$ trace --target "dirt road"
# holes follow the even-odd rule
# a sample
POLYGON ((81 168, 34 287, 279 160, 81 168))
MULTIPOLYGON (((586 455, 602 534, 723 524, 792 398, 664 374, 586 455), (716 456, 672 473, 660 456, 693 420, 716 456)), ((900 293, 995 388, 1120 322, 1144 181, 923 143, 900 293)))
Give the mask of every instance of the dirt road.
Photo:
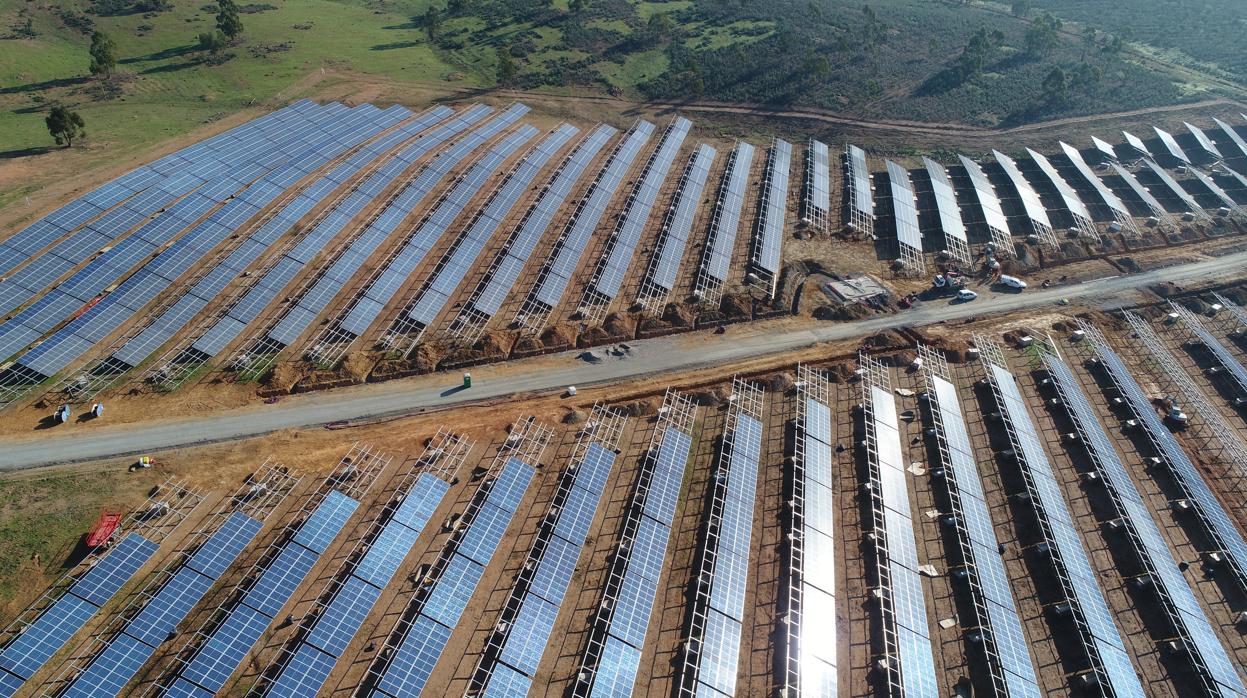
POLYGON ((1021 293, 984 293, 973 303, 927 302, 899 314, 878 316, 855 322, 819 325, 797 330, 695 336, 679 335, 634 343, 627 358, 608 357, 598 363, 585 362, 576 352, 474 369, 474 388, 458 391, 459 375, 437 374, 343 390, 288 397, 277 403, 209 414, 191 419, 99 428, 85 435, 66 424, 64 433, 42 432, 40 436, 13 440, 0 451, 0 470, 15 470, 52 464, 117 457, 206 443, 244 439, 285 429, 317 426, 342 421, 405 414, 515 396, 523 400, 523 394, 557 392, 570 385, 585 386, 711 366, 729 366, 733 362, 808 347, 821 342, 849 339, 893 328, 926 325, 972 317, 1054 306, 1061 299, 1089 299, 1103 306, 1115 297, 1165 280, 1180 283, 1241 274, 1247 263, 1246 251, 1132 275, 1103 278, 1068 287, 1028 290, 1021 293), (529 362, 535 370, 519 370, 529 362), (689 350, 690 341, 697 341, 696 350, 689 350))

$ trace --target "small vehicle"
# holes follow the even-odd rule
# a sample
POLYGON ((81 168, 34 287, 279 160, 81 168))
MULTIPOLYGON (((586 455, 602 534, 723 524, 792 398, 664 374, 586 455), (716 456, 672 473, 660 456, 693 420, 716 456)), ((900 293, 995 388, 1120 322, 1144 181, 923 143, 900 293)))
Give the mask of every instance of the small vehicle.
POLYGON ((978 297, 978 294, 972 290, 963 288, 958 291, 957 296, 957 300, 966 302, 974 300, 978 297))
POLYGON ((1027 288, 1027 283, 1019 278, 1007 275, 1001 275, 999 281, 1008 287, 1020 290, 1027 288))

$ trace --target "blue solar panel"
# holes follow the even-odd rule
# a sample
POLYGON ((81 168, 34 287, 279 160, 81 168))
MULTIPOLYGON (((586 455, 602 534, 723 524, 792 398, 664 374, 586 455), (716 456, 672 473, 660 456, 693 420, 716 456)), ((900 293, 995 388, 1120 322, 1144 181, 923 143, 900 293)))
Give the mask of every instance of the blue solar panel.
POLYGON ((181 671, 180 676, 212 692, 220 691, 233 673, 242 663, 246 655, 262 635, 272 621, 271 617, 243 605, 238 605, 200 648, 194 657, 181 671))
POLYGON ((516 511, 530 483, 534 472, 531 466, 516 458, 512 457, 507 462, 492 488, 488 497, 489 502, 501 508, 511 512, 516 511))
POLYGON ((691 446, 691 436, 674 429, 668 429, 664 435, 659 450, 651 484, 643 506, 644 513, 662 523, 671 523, 678 504, 683 475, 691 446))
POLYGON ((707 685, 727 695, 735 695, 737 672, 740 650, 740 623, 710 608, 707 614, 699 660, 698 681, 707 685))
POLYGON ((178 679, 173 682, 169 688, 165 689, 162 695, 167 698, 213 698, 215 694, 213 691, 206 690, 184 679, 178 679))
POLYGON ((287 545, 277 556, 244 597, 243 602, 250 607, 267 615, 271 618, 275 618, 298 586, 308 574, 320 555, 299 545, 287 545))
POLYGON ((439 579, 433 591, 428 597, 422 609, 423 614, 449 627, 456 627, 462 614, 475 590, 484 572, 484 566, 461 555, 453 555, 439 579))
POLYGON ((71 593, 98 606, 103 606, 138 570, 155 553, 159 546, 135 533, 130 533, 69 589, 71 593))
POLYGON ((423 473, 418 477, 417 482, 398 507, 393 515, 394 520, 414 530, 422 530, 431 517, 441 499, 449 488, 449 484, 428 473, 423 473))
POLYGON ((59 599, 28 627, 0 653, 0 667, 27 680, 62 647, 97 611, 98 607, 71 594, 66 594, 59 599))
POLYGON ((451 634, 450 629, 420 614, 416 617, 403 642, 397 649, 377 684, 380 691, 394 698, 403 698, 420 695, 451 634))
POLYGON ((360 503, 336 490, 331 490, 322 502, 294 536, 294 541, 317 553, 323 553, 337 536, 360 503))
POLYGON ((558 614, 559 607, 533 595, 529 595, 524 600, 519 612, 513 622, 506 643, 500 656, 501 661, 530 677, 535 675, 558 614))
POLYGON ((590 492, 577 486, 571 488, 566 499, 563 504, 555 528, 555 534, 577 545, 583 544, 586 539, 596 513, 601 496, 600 492, 590 492))
POLYGON ((638 574, 632 574, 631 570, 623 579, 611 617, 610 635, 618 638, 639 650, 644 648, 644 639, 650 622, 658 587, 658 581, 638 574))
POLYGON ((576 484, 591 492, 600 492, 604 491, 617 454, 596 443, 590 443, 586 448, 583 460, 579 466, 580 471, 576 477, 576 484))
POLYGON ((349 577, 319 616, 306 641, 334 657, 341 656, 369 613, 381 593, 379 589, 355 577, 349 577))
POLYGON ((554 604, 561 604, 575 569, 582 547, 553 535, 547 544, 529 588, 529 593, 537 595, 554 604))
POLYGON ((512 511, 506 511, 486 502, 480 509, 463 537, 457 552, 483 565, 488 563, 502 538, 513 515, 512 511))
POLYGON ((310 645, 303 644, 291 658, 285 669, 268 691, 269 695, 285 698, 316 698, 335 665, 335 658, 330 656, 310 645))
MULTIPOLYGON (((751 144, 740 142, 734 149, 727 172, 722 181, 716 207, 702 261, 702 268, 706 275, 720 283, 726 282, 730 267, 741 218, 755 148, 751 144)), ((701 292, 707 290, 698 285, 701 292)))
POLYGON ((641 657, 641 651, 624 643, 613 637, 607 637, 595 676, 590 694, 591 698, 630 698, 634 693, 634 684, 641 657))
POLYGON ((247 545, 251 542, 262 527, 262 523, 239 512, 233 512, 213 535, 198 549, 187 563, 187 566, 213 579, 219 578, 247 545))
POLYGON ((67 698, 98 698, 102 696, 117 696, 138 672, 154 652, 154 648, 127 635, 123 634, 115 638, 103 652, 95 658, 89 667, 76 677, 72 685, 61 695, 67 698))
POLYGON ((392 521, 381 532, 370 546, 367 552, 358 564, 353 574, 379 588, 384 588, 389 582, 419 536, 420 531, 412 529, 392 521))
POLYGON ((215 581, 189 568, 183 568, 176 573, 154 596, 127 626, 126 633, 154 647, 164 642, 209 590, 215 581))
POLYGON ((0 696, 7 698, 14 695, 21 688, 25 681, 19 677, 6 671, 0 671, 0 696))
POLYGON ((532 680, 520 673, 504 665, 498 664, 494 669, 485 688, 480 694, 481 698, 526 698, 532 686, 532 680))

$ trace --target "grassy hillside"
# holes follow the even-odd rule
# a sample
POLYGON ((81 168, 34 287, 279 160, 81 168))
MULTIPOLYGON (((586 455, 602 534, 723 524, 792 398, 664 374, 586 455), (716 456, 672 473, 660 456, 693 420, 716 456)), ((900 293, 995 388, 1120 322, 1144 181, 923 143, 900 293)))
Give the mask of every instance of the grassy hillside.
MULTIPOLYGON (((78 110, 86 120, 91 167, 275 96, 295 97, 323 71, 462 88, 487 88, 498 84, 500 57, 515 67, 507 87, 578 92, 607 92, 637 99, 698 99, 818 107, 866 117, 996 125, 1012 124, 1060 115, 1133 109, 1195 99, 1213 89, 1188 70, 1179 77, 1145 58, 1179 52, 1186 64, 1221 75, 1241 75, 1243 54, 1229 38, 1234 21, 1208 34, 1157 31, 1166 12, 1191 21, 1191 10, 1169 0, 1139 0, 1127 10, 1106 1, 1034 0, 1022 17, 1008 4, 896 0, 845 3, 831 0, 670 0, 271 0, 242 6, 243 38, 215 58, 197 46, 196 34, 213 29, 216 6, 205 0, 0 0, 0 207, 33 190, 44 168, 14 174, 13 164, 52 147, 42 121, 50 103, 61 102, 78 110), (1045 9, 1101 27, 1105 16, 1128 15, 1124 44, 1105 32, 1089 34, 1068 20, 1038 49, 1031 41, 1045 9), (89 35, 95 28, 109 33, 117 45, 121 63, 111 80, 91 78, 87 72, 89 35), (989 38, 967 61, 967 49, 976 33, 989 38), (431 1, 438 12, 431 24, 427 14, 431 1), (1063 80, 1045 83, 1058 68, 1063 80)), ((1243 13, 1242 3, 1214 0, 1230 16, 1243 13)))

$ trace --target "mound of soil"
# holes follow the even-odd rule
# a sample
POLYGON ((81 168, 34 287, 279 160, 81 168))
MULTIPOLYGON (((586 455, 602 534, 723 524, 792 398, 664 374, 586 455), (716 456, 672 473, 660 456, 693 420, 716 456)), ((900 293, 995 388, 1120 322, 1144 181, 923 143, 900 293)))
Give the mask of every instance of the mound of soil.
POLYGON ((583 348, 610 342, 613 336, 605 329, 601 327, 590 327, 579 336, 576 343, 578 347, 583 348))
POLYGON ((264 384, 268 388, 275 390, 288 391, 309 375, 309 369, 305 364, 298 362, 279 362, 274 367, 264 384))
POLYGON ((655 397, 622 404, 615 406, 627 416, 633 417, 646 416, 656 414, 662 403, 660 398, 655 397))
POLYGON ((675 304, 668 304, 665 309, 661 319, 675 327, 692 327, 694 320, 694 315, 693 311, 683 306, 675 304))
POLYGON ((372 357, 368 354, 364 352, 353 352, 347 356, 342 365, 342 373, 357 381, 363 381, 367 377, 374 367, 375 363, 372 357))
POLYGON ((587 419, 587 415, 584 411, 572 409, 565 413, 561 421, 565 424, 579 424, 585 422, 587 419))
POLYGON ((540 340, 543 347, 558 347, 569 346, 576 342, 577 336, 577 327, 571 323, 563 323, 550 326, 544 330, 540 336, 540 340))
POLYGON ((913 343, 906 336, 899 332, 894 330, 889 330, 867 337, 863 342, 863 346, 875 351, 892 351, 911 348, 913 343))
POLYGON ((482 336, 480 340, 473 347, 485 356, 504 356, 509 354, 516 342, 515 334, 508 332, 490 332, 482 336))
POLYGON ((513 351, 518 352, 529 352, 541 350, 544 346, 541 340, 531 336, 526 336, 518 339, 513 347, 513 351))
POLYGON ((410 360, 413 367, 420 372, 431 372, 436 370, 438 364, 443 357, 443 353, 436 348, 430 345, 422 344, 416 350, 410 360))
POLYGON ((636 319, 630 315, 619 313, 611 313, 606 318, 604 324, 605 329, 611 337, 635 337, 637 325, 636 319))
POLYGON ((734 320, 743 319, 749 319, 752 315, 752 299, 745 295, 737 294, 728 294, 723 297, 721 305, 722 312, 729 318, 734 320))

